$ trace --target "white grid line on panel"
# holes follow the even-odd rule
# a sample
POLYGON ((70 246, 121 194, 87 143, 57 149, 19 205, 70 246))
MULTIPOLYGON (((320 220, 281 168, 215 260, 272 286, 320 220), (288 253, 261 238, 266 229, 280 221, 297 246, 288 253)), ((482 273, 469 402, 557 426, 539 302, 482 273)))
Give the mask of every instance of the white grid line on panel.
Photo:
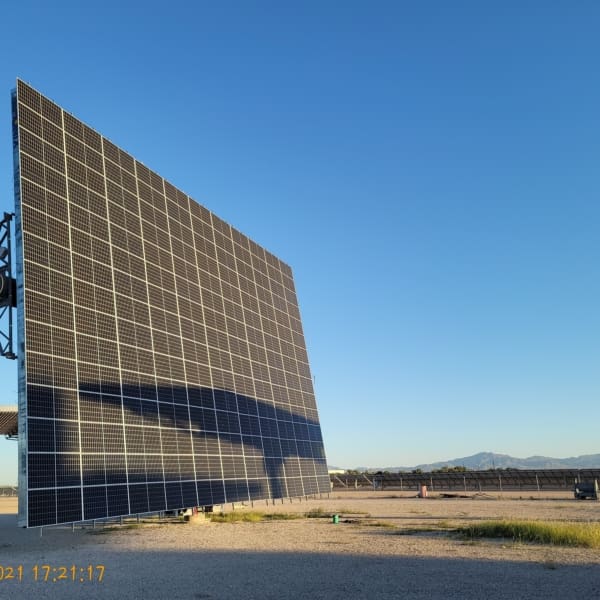
MULTIPOLYGON (((184 359, 183 344, 180 344, 181 352, 181 359, 183 367, 184 380, 184 384, 186 392, 188 421, 190 425, 189 436, 189 441, 191 449, 192 462, 194 471, 194 480, 197 480, 197 475, 196 466, 193 443, 193 437, 191 431, 191 417, 189 403, 188 381, 187 377, 186 362, 184 359)), ((166 192, 164 179, 161 179, 162 183, 162 192, 165 202, 167 227, 169 230, 169 236, 171 240, 169 221, 168 206, 169 201, 166 192)), ((180 340, 182 337, 182 332, 179 302, 179 297, 176 293, 175 295, 177 306, 177 318, 180 340)), ((173 256, 173 247, 171 241, 171 262, 174 273, 175 267, 173 256)), ((199 503, 197 488, 196 487, 196 507, 199 503)), ((180 470, 180 478, 181 476, 181 464, 179 464, 180 470)), ((183 499, 183 489, 180 487, 183 499)))
MULTIPOLYGON (((146 287, 146 302, 148 307, 148 311, 150 327, 151 350, 154 368, 155 402, 157 406, 159 437, 161 450, 160 459, 160 463, 162 471, 162 481, 148 482, 148 460, 144 461, 146 472, 146 483, 161 483, 163 487, 163 498, 165 509, 167 508, 166 475, 164 460, 163 429, 160 425, 160 411, 158 401, 158 382, 156 376, 156 352, 152 313, 151 309, 150 292, 148 285, 148 262, 146 259, 146 252, 144 240, 141 237, 142 247, 142 254, 144 258, 144 268, 146 287)), ((140 221, 143 219, 142 202, 139 193, 139 187, 137 181, 137 161, 134 161, 134 170, 136 173, 136 185, 138 213, 137 217, 140 221)), ((148 502, 151 500, 148 492, 148 502)), ((106 157, 105 160, 111 160, 106 157)))
MULTIPOLYGON (((246 481, 248 482, 248 474, 247 459, 245 454, 240 415, 239 408, 238 406, 237 417, 238 425, 240 429, 240 434, 242 453, 244 460, 244 468, 246 481)), ((262 456, 265 473, 267 473, 267 469, 265 460, 264 445, 262 439, 262 430, 260 426, 260 419, 258 419, 258 423, 261 440, 261 446, 262 456)), ((219 272, 219 278, 221 282, 222 280, 221 268, 222 270, 221 262, 217 260, 217 268, 219 272)), ((237 266, 235 260, 235 255, 231 254, 233 264, 236 265, 235 270, 236 278, 238 277, 237 266)), ((254 389, 253 397, 254 401, 258 402, 256 395, 256 390, 254 389)), ((272 496, 271 483, 267 477, 267 481, 269 481, 269 490, 272 496)), ((231 357, 230 345, 228 346, 227 351, 231 357)), ((234 240, 232 235, 231 240, 233 249, 234 240)), ((226 325, 226 332, 228 336, 230 334, 226 325)), ((244 318, 243 310, 241 310, 242 318, 244 318)), ((233 370, 233 362, 232 365, 232 376, 234 375, 233 370)), ((234 391, 235 389, 235 376, 234 378, 234 391)), ((248 485, 248 491, 250 495, 250 490, 248 485)), ((239 277, 238 279, 238 289, 239 287, 239 277)), ((251 362, 250 363, 250 369, 252 369, 251 362)), ((223 291, 221 288, 221 292, 223 295, 223 291)), ((237 304, 235 300, 233 304, 237 304)), ((226 306, 224 303, 224 311, 226 306)), ((213 222, 213 229, 215 229, 213 222)), ((244 327, 246 326, 244 321, 244 327)), ((254 456, 252 458, 254 462, 254 456)))
MULTIPOLYGON (((82 452, 81 429, 81 423, 79 401, 77 401, 78 424, 79 446, 80 487, 81 507, 82 520, 84 517, 83 481, 83 463, 82 452)), ((65 172, 66 187, 67 199, 69 196, 69 179, 67 173, 67 167, 65 141, 64 116, 61 108, 62 135, 63 137, 63 153, 65 172)), ((75 304, 75 284, 72 278, 71 285, 73 321, 76 325, 75 304)), ((79 370, 77 358, 77 344, 75 338, 74 351, 75 367, 76 381, 79 381, 79 370)), ((71 273, 73 273, 73 258, 71 253, 69 253, 71 273)), ((68 225, 70 221, 71 214, 69 208, 69 203, 67 203, 67 213, 68 225)), ((71 231, 69 227, 69 250, 71 247, 71 231)), ((55 484, 59 482, 55 479, 55 484)), ((57 516, 58 514, 58 506, 57 508, 57 516)))
MULTIPOLYGON (((210 363, 210 353, 208 349, 209 346, 206 326, 203 327, 205 345, 207 349, 208 370, 210 381, 209 383, 213 394, 213 409, 215 416, 215 422, 216 438, 219 449, 219 454, 221 474, 221 479, 224 480, 224 472, 220 442, 219 429, 214 396, 214 386, 212 370, 212 366, 210 363)), ((196 264, 192 265, 196 273, 196 279, 200 296, 200 308, 204 324, 205 322, 205 304, 203 300, 203 290, 199 275, 200 268, 197 263, 198 249, 196 245, 196 237, 192 236, 194 252, 194 256, 196 257, 196 264)), ((225 487, 223 481, 221 481, 221 485, 223 488, 223 494, 225 494, 225 487)), ((191 218, 195 218, 190 214, 191 218)), ((202 388, 202 382, 200 384, 202 388)))
MULTIPOLYGON (((121 422, 122 428, 124 449, 125 469, 128 509, 131 515, 131 503, 129 483, 129 471, 127 445, 127 438, 125 426, 125 408, 123 398, 123 379, 121 358, 120 337, 118 322, 117 304, 116 297, 117 290, 114 275, 114 262, 112 236, 112 232, 109 221, 108 226, 108 237, 111 266, 112 292, 115 327, 115 339, 117 368, 119 375, 119 385, 121 400, 121 422)), ((104 192, 107 214, 108 216, 108 200, 106 186, 106 175, 104 165, 104 146, 103 139, 101 136, 101 150, 104 192)), ((108 484, 107 478, 108 472, 104 483, 108 484)), ((102 390, 102 381, 99 382, 102 390)), ((107 513, 108 511, 108 500, 107 502, 107 513)), ((105 459, 105 469, 107 468, 105 459)), ((106 454, 106 447, 104 449, 106 454)))

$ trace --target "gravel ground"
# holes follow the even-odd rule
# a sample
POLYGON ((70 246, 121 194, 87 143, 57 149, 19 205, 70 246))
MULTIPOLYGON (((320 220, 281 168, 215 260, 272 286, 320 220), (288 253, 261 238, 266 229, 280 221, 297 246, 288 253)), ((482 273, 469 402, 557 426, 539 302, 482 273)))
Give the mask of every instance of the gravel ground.
MULTIPOLYGON (((600 521, 600 503, 575 501, 567 495, 522 497, 515 495, 417 499, 408 494, 388 492, 337 492, 328 498, 281 504, 255 503, 254 511, 303 513, 316 509, 341 513, 341 523, 334 525, 327 519, 303 519, 255 523, 149 524, 130 529, 122 528, 91 529, 46 528, 40 538, 39 531, 15 528, 16 501, 0 499, 0 566, 24 566, 23 581, 0 580, 0 598, 90 598, 255 600, 378 598, 426 599, 479 598, 543 598, 600 597, 600 550, 552 547, 502 541, 472 541, 459 538, 437 529, 496 517, 590 521, 600 521), (61 571, 52 571, 47 581, 33 581, 33 566, 46 564, 55 567, 76 565, 78 580, 88 574, 79 567, 105 565, 104 581, 52 581, 61 571), (435 530, 411 535, 398 535, 398 531, 427 527, 435 530), (383 523, 395 527, 372 526, 383 523)), ((252 506, 235 506, 240 510, 251 510, 252 506)))

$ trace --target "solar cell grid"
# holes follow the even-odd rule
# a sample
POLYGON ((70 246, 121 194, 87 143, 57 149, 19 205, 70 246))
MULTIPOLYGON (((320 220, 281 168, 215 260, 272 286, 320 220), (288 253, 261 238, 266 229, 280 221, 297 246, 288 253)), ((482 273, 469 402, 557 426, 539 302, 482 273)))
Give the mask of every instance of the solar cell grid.
POLYGON ((20 424, 22 449, 20 473, 28 483, 21 505, 20 524, 32 526, 183 507, 330 491, 326 463, 291 270, 284 263, 20 80, 13 98, 19 294, 19 330, 25 345, 20 357, 20 424))

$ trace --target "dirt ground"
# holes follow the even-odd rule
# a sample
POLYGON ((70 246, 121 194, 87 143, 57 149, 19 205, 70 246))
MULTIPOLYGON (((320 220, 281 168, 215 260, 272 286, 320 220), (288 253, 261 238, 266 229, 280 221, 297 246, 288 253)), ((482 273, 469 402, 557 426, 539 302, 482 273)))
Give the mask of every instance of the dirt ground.
POLYGON ((456 598, 541 598, 600 597, 600 550, 517 543, 510 540, 472 540, 449 533, 446 529, 491 518, 515 518, 589 522, 600 522, 600 503, 574 500, 569 493, 538 493, 470 494, 466 497, 416 499, 413 492, 335 491, 329 498, 235 505, 235 510, 305 514, 309 511, 340 514, 340 523, 334 524, 330 518, 305 518, 255 523, 141 524, 129 522, 124 526, 44 528, 42 537, 37 529, 27 530, 16 528, 16 499, 0 498, 0 564, 5 576, 0 582, 0 598, 78 598, 237 599, 456 598), (16 574, 20 564, 23 572, 21 580, 6 578, 10 566, 16 574), (97 580, 103 566, 103 581, 97 580))

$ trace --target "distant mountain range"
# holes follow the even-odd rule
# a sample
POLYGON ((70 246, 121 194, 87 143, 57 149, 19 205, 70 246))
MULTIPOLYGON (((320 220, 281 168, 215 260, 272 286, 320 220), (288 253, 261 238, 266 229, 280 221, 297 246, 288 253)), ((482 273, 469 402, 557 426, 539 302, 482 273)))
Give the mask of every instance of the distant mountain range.
POLYGON ((471 456, 427 464, 420 464, 413 467, 357 467, 358 470, 385 470, 393 472, 420 469, 426 472, 445 467, 463 466, 470 470, 484 470, 496 468, 504 469, 508 468, 521 469, 556 469, 579 468, 600 468, 600 454, 594 454, 565 458, 557 458, 542 456, 533 456, 525 458, 517 458, 509 455, 490 452, 481 452, 471 456))

